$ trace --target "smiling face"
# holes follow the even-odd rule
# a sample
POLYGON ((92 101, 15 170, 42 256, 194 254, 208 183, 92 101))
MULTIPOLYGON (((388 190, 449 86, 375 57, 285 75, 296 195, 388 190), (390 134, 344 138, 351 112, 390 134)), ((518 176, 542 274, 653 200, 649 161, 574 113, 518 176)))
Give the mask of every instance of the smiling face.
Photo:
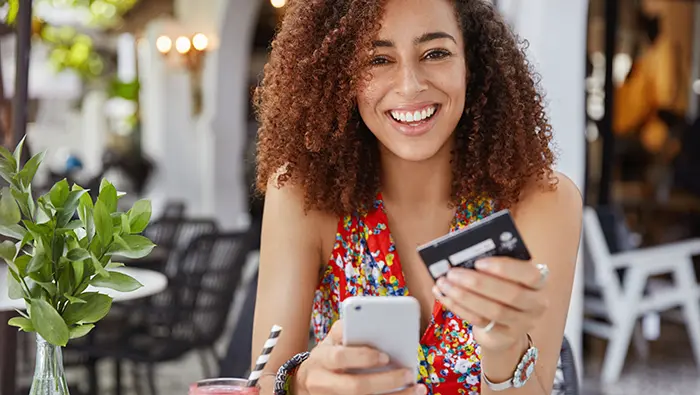
POLYGON ((359 112, 364 122, 379 141, 386 151, 402 159, 415 162, 430 159, 449 145, 453 133, 464 111, 467 73, 463 40, 453 5, 446 0, 390 0, 386 7, 380 30, 374 44, 374 50, 370 58, 370 80, 359 88, 357 95, 359 112))

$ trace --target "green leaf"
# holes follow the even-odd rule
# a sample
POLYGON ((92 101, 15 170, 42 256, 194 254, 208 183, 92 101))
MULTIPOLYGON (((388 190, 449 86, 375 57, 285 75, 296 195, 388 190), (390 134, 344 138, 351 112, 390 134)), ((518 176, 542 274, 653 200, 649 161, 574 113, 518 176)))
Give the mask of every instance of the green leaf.
POLYGON ((22 239, 26 233, 26 230, 22 226, 17 224, 7 226, 5 225, 0 225, 0 235, 18 240, 22 239))
POLYGON ((68 197, 70 191, 68 183, 65 178, 60 181, 53 185, 53 186, 49 192, 50 201, 55 208, 61 208, 65 203, 68 197))
POLYGON ((40 271, 46 264, 50 262, 46 256, 42 251, 38 251, 32 257, 29 262, 26 269, 27 273, 34 273, 40 271))
POLYGON ((33 326, 41 337, 51 344, 62 347, 66 346, 69 339, 69 330, 66 324, 55 308, 46 301, 42 299, 31 299, 29 308, 31 320, 33 326))
POLYGON ((59 293, 59 292, 56 285, 52 282, 46 281, 36 281, 36 285, 37 284, 47 292, 52 298, 59 293))
POLYGON ((15 159, 11 153, 4 146, 0 146, 0 154, 6 163, 11 164, 12 166, 13 172, 16 172, 17 164, 15 159))
POLYGON ((8 321, 8 325, 20 328, 20 330, 24 331, 25 332, 34 332, 35 330, 31 320, 28 319, 24 317, 13 317, 8 321))
POLYGON ((112 220, 109 211, 102 200, 98 200, 95 205, 94 210, 94 218, 96 234, 102 245, 104 247, 108 246, 111 241, 113 236, 112 227, 112 220))
POLYGON ((15 200, 11 194, 10 189, 5 186, 2 190, 2 195, 0 198, 0 224, 7 226, 17 224, 21 219, 21 213, 19 208, 15 200))
POLYGON ((102 179, 98 199, 98 201, 102 201, 110 214, 116 211, 117 207, 117 193, 116 189, 110 182, 105 179, 102 179))
POLYGON ((114 269, 126 266, 123 264, 125 263, 114 262, 110 261, 105 267, 105 269, 114 269))
POLYGON ((79 205, 81 197, 88 192, 85 190, 77 190, 69 192, 69 193, 63 206, 63 210, 58 218, 57 225, 59 227, 63 227, 67 225, 74 216, 75 212, 79 205))
POLYGON ((52 261, 54 262, 58 262, 62 256, 64 251, 65 243, 65 238, 61 237, 55 237, 53 238, 52 249, 52 261))
POLYGON ((80 284, 82 281, 84 277, 85 269, 85 262, 83 261, 75 261, 70 263, 73 267, 74 281, 75 284, 80 284))
POLYGON ((66 229, 74 230, 82 227, 83 225, 82 221, 80 220, 73 220, 69 222, 63 227, 66 229))
POLYGON ((108 288, 123 292, 130 292, 142 287, 143 285, 133 278, 123 273, 115 271, 110 271, 108 278, 98 276, 93 278, 90 283, 92 286, 108 288))
POLYGON ((110 274, 104 268, 102 264, 99 260, 98 258, 93 255, 91 255, 92 266, 94 269, 95 273, 103 277, 109 277, 110 274))
MULTIPOLYGON (((88 241, 92 240, 95 234, 95 227, 93 217, 93 201, 88 193, 84 193, 84 194, 80 196, 78 208, 78 214, 80 219, 85 227, 87 235, 88 241)), ((74 184, 72 189, 75 191, 79 190, 83 190, 83 188, 76 184, 74 184)))
POLYGON ((4 240, 0 245, 0 257, 4 259, 9 264, 14 264, 13 262, 15 258, 17 251, 16 244, 8 240, 4 240))
POLYGON ((22 186, 26 188, 30 186, 33 179, 39 166, 43 160, 45 155, 44 151, 38 153, 28 160, 27 162, 17 175, 18 180, 22 186))
POLYGON ((141 233, 147 226, 150 220, 152 212, 151 202, 148 200, 140 200, 135 202, 132 208, 128 211, 129 221, 131 233, 141 233))
POLYGON ((24 292, 20 283, 18 274, 14 270, 10 269, 9 272, 10 276, 7 276, 8 296, 11 300, 18 300, 24 298, 24 292))
POLYGON ((121 256, 133 259, 139 259, 144 257, 151 253, 155 245, 152 241, 145 237, 140 235, 125 235, 121 236, 115 236, 115 242, 108 252, 108 254, 121 256))
POLYGON ((31 232, 26 232, 24 236, 20 242, 19 241, 18 249, 22 249, 26 244, 35 239, 31 232))
POLYGON ((74 248, 67 253, 66 257, 71 261, 81 261, 90 258, 90 255, 88 251, 84 249, 80 248, 74 248))
POLYGON ((78 323, 82 324, 87 323, 94 323, 105 317, 111 308, 112 298, 106 295, 94 292, 80 294, 80 298, 87 302, 84 304, 69 304, 63 315, 66 322, 70 324, 74 324, 78 323))
POLYGON ((84 304, 88 303, 84 300, 76 297, 70 296, 72 295, 65 294, 64 296, 70 303, 75 304, 84 304))
POLYGON ((82 337, 86 335, 93 329, 95 325, 93 324, 86 324, 78 326, 77 326, 70 329, 70 339, 74 339, 82 337))
POLYGON ((23 192, 13 188, 11 191, 12 195, 15 199, 20 208, 22 213, 28 218, 32 218, 34 213, 35 207, 34 201, 31 197, 31 191, 27 192, 23 192))
POLYGON ((26 134, 18 143, 15 148, 12 155, 15 162, 17 164, 16 171, 20 170, 21 156, 25 140, 26 140, 26 134))
POLYGON ((131 233, 130 226, 130 222, 128 217, 126 213, 122 213, 120 217, 121 231, 121 232, 125 234, 129 234, 131 233))
POLYGON ((72 265, 66 263, 65 257, 61 259, 63 264, 59 266, 59 271, 57 283, 59 295, 64 295, 68 293, 72 292, 74 285, 73 280, 72 265))
POLYGON ((16 257, 14 261, 14 264, 20 276, 24 277, 26 274, 26 269, 31 258, 31 256, 27 255, 21 255, 17 257, 16 257))
POLYGON ((14 185, 13 175, 15 174, 15 164, 13 163, 9 163, 5 160, 0 160, 0 176, 11 185, 14 185))

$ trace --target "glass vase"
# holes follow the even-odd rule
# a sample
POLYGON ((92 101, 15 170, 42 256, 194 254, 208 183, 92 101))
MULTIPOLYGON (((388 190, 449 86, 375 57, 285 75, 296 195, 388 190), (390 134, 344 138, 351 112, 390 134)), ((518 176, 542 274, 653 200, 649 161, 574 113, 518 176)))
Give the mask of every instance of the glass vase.
POLYGON ((36 355, 35 370, 30 391, 30 395, 69 395, 69 393, 64 370, 62 352, 61 347, 53 345, 49 343, 38 334, 36 336, 36 355))

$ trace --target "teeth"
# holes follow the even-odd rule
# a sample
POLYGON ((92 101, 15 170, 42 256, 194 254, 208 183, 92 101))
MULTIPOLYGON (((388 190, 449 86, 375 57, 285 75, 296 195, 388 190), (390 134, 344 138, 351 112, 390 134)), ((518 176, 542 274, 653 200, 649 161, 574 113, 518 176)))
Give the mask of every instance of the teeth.
POLYGON ((390 114, 394 120, 401 122, 409 123, 418 122, 426 119, 431 117, 435 112, 438 106, 432 106, 424 110, 419 111, 409 112, 391 111, 390 114))

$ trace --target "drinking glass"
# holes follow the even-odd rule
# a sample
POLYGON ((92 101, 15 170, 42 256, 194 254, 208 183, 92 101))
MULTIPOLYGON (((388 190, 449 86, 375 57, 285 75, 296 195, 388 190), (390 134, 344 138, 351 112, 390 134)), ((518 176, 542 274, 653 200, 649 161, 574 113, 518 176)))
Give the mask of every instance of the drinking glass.
POLYGON ((247 387, 248 379, 232 378, 217 378, 213 379, 202 380, 195 383, 190 386, 189 395, 259 395, 259 389, 257 386, 253 387, 247 387))

